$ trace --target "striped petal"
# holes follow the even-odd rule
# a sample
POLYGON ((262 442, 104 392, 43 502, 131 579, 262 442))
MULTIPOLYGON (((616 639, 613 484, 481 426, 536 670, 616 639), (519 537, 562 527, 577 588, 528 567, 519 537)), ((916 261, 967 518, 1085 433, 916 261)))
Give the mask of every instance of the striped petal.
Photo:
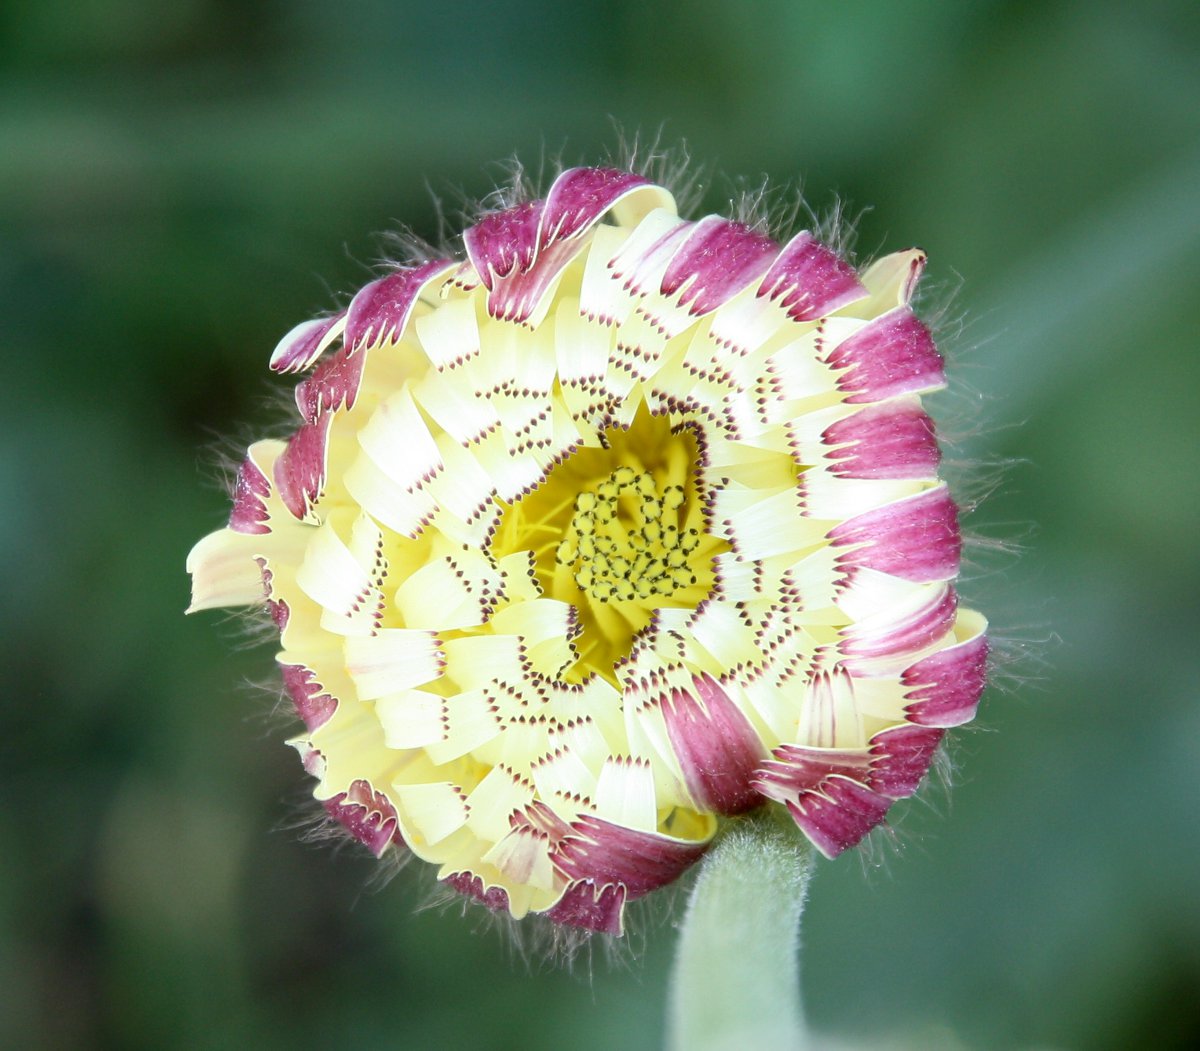
POLYGON ((867 568, 917 582, 952 579, 958 572, 961 547, 957 509, 944 485, 859 515, 834 528, 827 534, 834 547, 847 549, 838 559, 843 566, 867 568))
POLYGON ((761 803, 761 797, 751 784, 751 778, 763 755, 762 741, 745 715, 733 703, 726 692, 710 678, 702 677, 696 681, 695 693, 676 691, 663 707, 669 737, 682 768, 690 794, 700 806, 719 814, 732 815, 752 809, 761 803))
POLYGON ((395 343, 401 339, 420 295, 429 287, 448 277, 453 267, 448 261, 435 260, 416 267, 404 267, 363 287, 354 297, 347 312, 344 343, 351 354, 387 343, 395 343))
POLYGON ((767 272, 756 294, 778 304, 794 322, 812 321, 832 313, 868 295, 851 266, 806 231, 797 235, 780 251, 767 272))
POLYGON ((831 349, 826 358, 828 366, 841 371, 837 386, 847 394, 849 403, 878 402, 891 397, 933 391, 945 385, 943 362, 928 330, 906 305, 880 316, 831 349))

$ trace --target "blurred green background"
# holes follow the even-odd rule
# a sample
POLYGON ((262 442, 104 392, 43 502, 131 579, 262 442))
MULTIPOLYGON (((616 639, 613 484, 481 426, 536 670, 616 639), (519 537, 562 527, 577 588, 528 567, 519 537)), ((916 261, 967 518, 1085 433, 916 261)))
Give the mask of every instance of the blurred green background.
MULTIPOLYGON (((864 256, 917 243, 930 251, 932 283, 956 291, 944 342, 960 392, 942 398, 968 493, 998 485, 970 521, 976 533, 1022 547, 1016 554, 976 544, 968 596, 993 616, 1003 647, 1003 688, 989 691, 976 729, 956 735, 954 792, 935 787, 897 810, 895 842, 821 866, 805 921, 804 996, 816 1027, 870 1047, 884 1038, 985 1048, 1194 1048, 1200 1036, 1200 745, 1197 277, 1200 272, 1200 6, 1191 2, 621 3, 325 3, 276 0, 10 0, 0 8, 0 297, 5 365, 0 515, 6 714, 0 768, 0 1044, 17 1048, 653 1048, 658 1046, 671 920, 648 912, 630 960, 613 968, 600 948, 571 975, 520 956, 474 912, 419 910, 430 888, 412 868, 376 891, 372 859, 299 841, 305 783, 268 696, 242 684, 272 676, 271 646, 236 647, 240 629, 213 613, 185 620, 187 548, 227 514, 210 450, 217 436, 243 443, 270 417, 266 359, 280 334, 366 280, 383 232, 403 222, 436 236, 431 189, 450 202, 487 192, 502 157, 596 159, 615 141, 610 120, 679 140, 722 173, 803 185, 818 211, 846 200, 864 256)), ((727 207, 729 184, 713 179, 704 205, 727 207)))

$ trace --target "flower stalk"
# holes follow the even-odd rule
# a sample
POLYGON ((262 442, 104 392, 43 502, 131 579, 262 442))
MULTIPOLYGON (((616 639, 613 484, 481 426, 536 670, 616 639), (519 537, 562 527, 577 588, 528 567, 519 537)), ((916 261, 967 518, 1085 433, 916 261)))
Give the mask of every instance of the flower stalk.
POLYGON ((800 922, 812 868, 812 849, 792 823, 779 820, 773 806, 732 823, 704 858, 682 926, 668 996, 667 1047, 672 1051, 730 1051, 750 1047, 804 1048, 809 1046, 800 1000, 799 971, 800 922))

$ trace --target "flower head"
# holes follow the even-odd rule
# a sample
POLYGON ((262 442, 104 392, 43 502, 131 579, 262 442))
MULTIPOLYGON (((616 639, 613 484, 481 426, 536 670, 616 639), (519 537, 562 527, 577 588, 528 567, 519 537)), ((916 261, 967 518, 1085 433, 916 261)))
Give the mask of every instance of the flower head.
POLYGON ((295 390, 301 422, 290 439, 252 444, 238 475, 230 522, 192 550, 193 609, 266 602, 280 632, 283 683, 307 729, 294 742, 328 812, 377 854, 401 846, 438 868, 438 879, 494 908, 619 934, 624 904, 674 879, 706 850, 721 816, 782 803, 820 851, 831 857, 860 841, 924 776, 946 728, 972 719, 984 681, 984 620, 956 603, 960 542, 955 503, 938 477, 939 447, 919 396, 943 386, 942 358, 909 304, 926 258, 916 249, 885 257, 860 273, 806 231, 784 244, 723 217, 681 220, 669 192, 635 173, 579 168, 560 174, 545 197, 486 215, 464 233, 465 258, 400 267, 358 291, 345 311, 297 326, 276 347, 270 366, 279 373, 310 372, 295 390))

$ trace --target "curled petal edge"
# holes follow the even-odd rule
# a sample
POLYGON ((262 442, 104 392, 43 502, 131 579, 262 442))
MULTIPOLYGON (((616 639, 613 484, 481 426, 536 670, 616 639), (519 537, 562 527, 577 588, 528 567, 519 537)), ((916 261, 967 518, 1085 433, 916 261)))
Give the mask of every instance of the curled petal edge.
POLYGON ((807 322, 829 314, 866 297, 867 289, 861 284, 853 267, 807 231, 802 231, 790 240, 779 252, 764 277, 755 295, 777 303, 793 322, 807 322))
POLYGON ((545 200, 532 201, 486 216, 462 235, 470 262, 488 291, 487 306, 491 317, 522 324, 536 324, 540 319, 547 296, 562 271, 585 245, 582 236, 612 210, 623 225, 635 222, 655 208, 675 208, 671 194, 639 175, 602 168, 575 168, 559 174, 545 200))
POLYGON ((207 535, 194 545, 187 558, 186 569, 192 579, 192 594, 187 613, 217 608, 257 605, 265 600, 262 572, 255 559, 261 541, 255 535, 236 532, 227 527, 207 535))
POLYGON ((360 779, 351 783, 347 790, 338 794, 323 802, 326 812, 378 858, 392 845, 404 845, 398 830, 398 820, 394 807, 383 793, 375 790, 368 781, 360 779))
POLYGON ((686 237, 674 252, 661 280, 660 293, 687 309, 692 318, 712 313, 767 272, 780 249, 775 241, 740 224, 717 216, 708 216, 691 225, 686 237))
POLYGON ((345 327, 346 315, 344 311, 328 317, 310 320, 297 325, 280 340, 270 357, 269 366, 272 371, 286 374, 302 372, 312 366, 341 335, 345 327))
POLYGON ((312 508, 323 490, 327 467, 329 430, 332 418, 331 414, 325 414, 299 428, 287 442, 287 446, 274 465, 273 478, 281 499, 288 510, 296 520, 315 524, 319 521, 312 508))
POLYGON ((960 610, 955 629, 956 643, 916 662, 902 673, 901 681, 908 691, 905 696, 909 703, 905 710, 908 720, 917 725, 946 728, 962 725, 974 718, 986 682, 989 647, 986 631, 987 623, 983 616, 972 610, 960 610))
POLYGON ((285 691, 291 700, 296 711, 310 733, 329 721, 336 710, 338 702, 317 680, 314 672, 302 664, 291 664, 280 662, 281 674, 285 691))
POLYGON ((800 828, 824 855, 831 858, 854 846, 883 820, 893 801, 913 795, 927 773, 947 728, 967 722, 974 716, 985 683, 987 651, 986 620, 973 610, 960 610, 954 631, 957 641, 910 666, 901 676, 907 691, 906 721, 875 734, 864 749, 829 749, 790 744, 780 745, 760 768, 752 784, 767 798, 785 804, 800 828))
POLYGON ((927 255, 921 248, 911 248, 886 255, 877 260, 861 273, 860 280, 871 298, 855 305, 856 309, 866 307, 870 311, 863 316, 870 316, 873 312, 884 311, 897 306, 907 306, 913 299, 926 265, 927 255))
POLYGON ((365 349, 372 349, 386 343, 396 343, 402 338, 419 298, 430 286, 449 279, 458 264, 438 259, 413 267, 403 267, 363 287, 353 298, 347 312, 344 342, 350 354, 355 355, 365 349))
MULTIPOLYGON (((629 829, 587 814, 568 824, 544 810, 530 815, 531 821, 549 833, 552 865, 566 880, 560 898, 544 912, 557 923, 618 936, 623 933, 623 912, 625 904, 677 879, 681 873, 698 860, 708 848, 716 822, 711 822, 708 837, 698 841, 676 839, 666 835, 629 829)), ((508 895, 501 886, 487 886, 479 875, 465 871, 452 874, 443 880, 450 887, 473 898, 495 912, 508 908, 508 895)))

